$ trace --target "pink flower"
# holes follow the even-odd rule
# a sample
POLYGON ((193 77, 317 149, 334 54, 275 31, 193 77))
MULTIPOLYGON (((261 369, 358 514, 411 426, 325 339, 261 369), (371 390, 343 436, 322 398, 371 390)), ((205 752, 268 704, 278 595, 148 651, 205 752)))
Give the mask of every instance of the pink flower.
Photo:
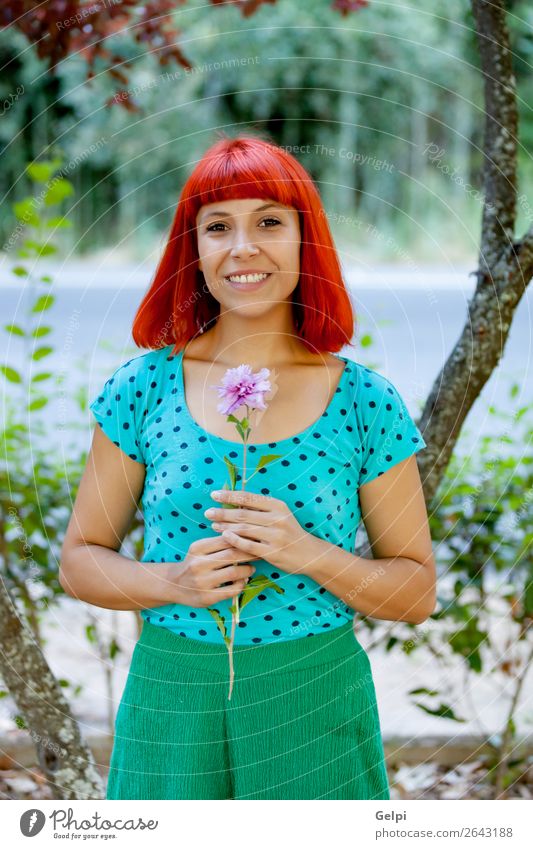
POLYGON ((226 415, 230 415, 241 406, 246 405, 252 409, 266 410, 264 394, 270 391, 271 385, 269 380, 270 372, 266 367, 253 375, 250 365, 242 364, 238 367, 228 369, 223 377, 221 386, 214 386, 223 400, 216 406, 219 412, 226 415))

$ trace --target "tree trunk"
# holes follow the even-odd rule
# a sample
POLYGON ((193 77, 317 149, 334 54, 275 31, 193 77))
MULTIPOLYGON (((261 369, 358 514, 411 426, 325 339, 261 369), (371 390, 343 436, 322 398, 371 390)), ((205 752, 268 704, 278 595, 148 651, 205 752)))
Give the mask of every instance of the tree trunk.
POLYGON ((512 70, 508 31, 505 20, 504 0, 472 0, 472 8, 477 30, 484 81, 485 112, 484 163, 483 183, 485 192, 479 260, 476 289, 468 305, 468 314, 462 333, 447 361, 437 377, 425 405, 419 424, 428 446, 418 459, 427 504, 432 501, 448 464, 465 418, 500 360, 515 311, 533 272, 533 227, 519 244, 514 243, 516 188, 517 111, 515 79, 512 70))
POLYGON ((32 738, 36 745, 39 764, 49 783, 54 798, 67 800, 104 799, 103 782, 96 768, 91 752, 82 739, 78 725, 71 715, 71 710, 30 629, 19 616, 3 582, 0 582, 0 672, 10 694, 14 699, 32 738))

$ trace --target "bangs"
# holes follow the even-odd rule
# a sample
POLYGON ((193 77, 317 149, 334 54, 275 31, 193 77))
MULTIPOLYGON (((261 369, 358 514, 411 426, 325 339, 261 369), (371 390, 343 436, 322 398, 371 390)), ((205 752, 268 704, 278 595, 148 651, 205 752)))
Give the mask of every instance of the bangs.
POLYGON ((274 200, 281 204, 301 210, 303 197, 310 187, 301 185, 302 181, 309 183, 309 178, 294 168, 290 158, 281 150, 270 151, 266 143, 261 151, 237 146, 206 155, 202 162, 202 167, 192 175, 187 184, 187 202, 189 216, 194 217, 202 206, 226 200, 237 199, 257 198, 274 200))

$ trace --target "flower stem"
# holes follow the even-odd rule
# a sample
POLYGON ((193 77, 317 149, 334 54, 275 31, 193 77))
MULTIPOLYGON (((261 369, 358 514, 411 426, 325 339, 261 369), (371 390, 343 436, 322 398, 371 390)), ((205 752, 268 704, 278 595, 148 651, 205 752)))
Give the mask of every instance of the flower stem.
MULTIPOLYGON (((232 599, 232 621, 231 634, 229 648, 230 678, 230 684, 228 700, 230 700, 233 687, 234 676, 233 655, 233 649, 235 629, 240 620, 239 617, 240 612, 239 607, 239 594, 232 599)), ((242 476, 241 489, 245 491, 246 475, 247 439, 246 435, 243 440, 244 444, 243 449, 243 472, 242 476)), ((247 417, 248 419, 249 413, 248 406, 246 406, 247 417)))
MULTIPOLYGON (((232 614, 232 624, 230 642, 228 652, 229 650, 230 682, 228 700, 231 700, 231 696, 233 688, 234 678, 233 650, 234 639, 236 619, 234 614, 232 614)), ((234 603, 235 605, 235 598, 234 603)))
MULTIPOLYGON (((243 457, 243 472, 241 488, 244 492, 246 481, 246 470, 247 448, 247 437, 244 438, 243 457)), ((249 410, 247 405, 246 407, 247 415, 247 419, 249 419, 249 410)))

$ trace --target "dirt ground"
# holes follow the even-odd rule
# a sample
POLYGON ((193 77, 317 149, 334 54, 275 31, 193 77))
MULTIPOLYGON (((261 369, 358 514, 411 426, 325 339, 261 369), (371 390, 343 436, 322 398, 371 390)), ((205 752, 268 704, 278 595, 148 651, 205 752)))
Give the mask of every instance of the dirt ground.
MULTIPOLYGON (((428 762, 416 766, 404 765, 389 771, 389 778, 392 800, 408 800, 412 799, 429 800, 452 800, 457 799, 488 800, 496 798, 495 792, 488 779, 487 771, 479 761, 471 761, 451 769, 441 765, 428 762)), ((0 771, 0 800, 31 800, 54 799, 41 772, 37 770, 11 768, 0 771)), ((506 799, 533 800, 533 763, 510 785, 506 799)), ((108 770, 100 770, 104 778, 108 770)))

